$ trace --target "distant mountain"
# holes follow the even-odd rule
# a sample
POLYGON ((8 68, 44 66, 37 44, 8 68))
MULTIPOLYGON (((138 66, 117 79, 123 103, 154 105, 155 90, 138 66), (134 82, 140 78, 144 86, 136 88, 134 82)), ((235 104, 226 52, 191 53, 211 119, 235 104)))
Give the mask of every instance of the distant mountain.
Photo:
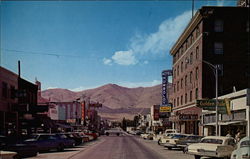
POLYGON ((157 104, 161 104, 161 85, 150 87, 127 88, 114 84, 108 84, 103 86, 93 89, 86 90, 78 92, 74 92, 66 89, 49 89, 42 92, 42 97, 54 102, 73 101, 80 97, 85 100, 91 99, 90 101, 98 102, 103 104, 103 108, 99 109, 101 116, 105 115, 108 118, 121 118, 135 114, 140 113, 148 113, 151 106, 157 104))

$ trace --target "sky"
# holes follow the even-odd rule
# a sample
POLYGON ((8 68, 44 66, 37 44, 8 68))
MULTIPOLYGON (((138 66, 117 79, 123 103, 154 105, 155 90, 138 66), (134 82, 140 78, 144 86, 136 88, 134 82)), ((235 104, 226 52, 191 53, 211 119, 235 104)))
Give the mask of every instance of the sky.
MULTIPOLYGON (((21 77, 34 83, 36 78, 42 83, 42 89, 61 88, 77 91, 94 88, 111 83, 131 88, 138 87, 150 87, 161 83, 161 72, 167 69, 171 69, 172 61, 169 51, 192 17, 192 0, 136 1, 114 1, 0 1, 0 26, 1 32, 0 37, 0 65, 16 73, 18 60, 21 60, 21 77)), ((195 11, 203 6, 236 6, 236 0, 195 0, 195 11)))

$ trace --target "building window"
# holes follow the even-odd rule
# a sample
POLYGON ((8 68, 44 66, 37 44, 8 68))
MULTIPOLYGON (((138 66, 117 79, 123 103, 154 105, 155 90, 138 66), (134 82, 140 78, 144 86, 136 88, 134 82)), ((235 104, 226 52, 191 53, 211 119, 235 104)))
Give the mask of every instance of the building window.
POLYGON ((199 46, 197 46, 196 49, 196 56, 195 54, 197 60, 199 56, 199 46))
POLYGON ((185 95, 185 105, 187 102, 187 92, 185 95))
POLYGON ((192 91, 190 91, 190 103, 192 100, 192 91))
POLYGON ((181 72, 183 72, 183 60, 181 63, 181 72))
POLYGON ((214 53, 217 54, 223 54, 223 43, 219 42, 215 42, 214 45, 214 53))
POLYGON ((181 96, 181 105, 183 105, 183 96, 181 96))
POLYGON ((183 89, 183 77, 181 80, 181 89, 183 89))
POLYGON ((176 99, 174 99, 174 108, 176 105, 176 99))
POLYGON ((176 78, 176 69, 174 69, 174 78, 176 78))
POLYGON ((195 93, 195 99, 198 99, 198 88, 196 88, 195 93))
POLYGON ((177 76, 179 76, 179 64, 177 67, 177 76))
POLYGON ((187 64, 188 66, 189 61, 188 57, 186 57, 185 60, 185 69, 187 69, 187 64))
POLYGON ((194 41, 194 38, 192 34, 191 37, 191 45, 194 41))
POLYGON ((190 75, 190 83, 192 83, 192 78, 193 74, 191 70, 190 75))
POLYGON ((191 51, 190 56, 190 64, 192 64, 193 60, 193 53, 191 51))
POLYGON ((199 69, 200 68, 196 67, 196 74, 195 72, 196 76, 195 74, 196 80, 198 80, 198 74, 199 76, 198 72, 199 74, 199 69))
POLYGON ((250 25, 248 20, 246 23, 246 32, 249 32, 250 30, 250 25))
POLYGON ((174 85, 174 94, 176 91, 176 85, 174 85))
POLYGON ((223 76, 223 64, 217 64, 218 70, 218 74, 219 76, 223 76))
POLYGON ((7 98, 8 94, 8 84, 4 82, 2 82, 2 97, 7 98))
POLYGON ((177 83, 177 93, 179 90, 179 80, 177 83))
POLYGON ((179 106, 179 97, 177 97, 177 106, 179 106))
POLYGON ((214 31, 217 32, 223 32, 223 26, 224 28, 223 24, 223 21, 221 20, 215 20, 214 25, 214 31))
POLYGON ((10 86, 11 94, 10 95, 11 99, 15 99, 15 87, 14 86, 10 86))
POLYGON ((185 82, 185 86, 187 86, 187 74, 185 77, 185 81, 183 82, 185 82))
POLYGON ((196 31, 196 37, 197 39, 200 34, 200 30, 199 26, 197 26, 196 31))

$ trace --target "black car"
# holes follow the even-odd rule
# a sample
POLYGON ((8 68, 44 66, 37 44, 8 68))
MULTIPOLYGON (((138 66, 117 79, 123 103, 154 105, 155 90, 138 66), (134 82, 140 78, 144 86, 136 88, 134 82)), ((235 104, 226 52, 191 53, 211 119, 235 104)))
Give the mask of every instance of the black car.
POLYGON ((177 147, 182 149, 184 153, 187 151, 188 144, 189 145, 193 143, 199 143, 203 137, 203 136, 194 135, 190 135, 188 136, 184 139, 179 142, 177 146, 177 147))
POLYGON ((74 140, 75 141, 75 145, 79 145, 83 143, 83 139, 79 136, 73 134, 75 133, 69 133, 71 132, 67 133, 62 133, 65 135, 69 138, 74 140))
POLYGON ((0 150, 10 151, 17 152, 17 156, 16 154, 15 158, 22 158, 36 156, 38 152, 38 151, 37 147, 32 145, 26 144, 12 143, 8 142, 8 138, 4 136, 0 136, 0 150))

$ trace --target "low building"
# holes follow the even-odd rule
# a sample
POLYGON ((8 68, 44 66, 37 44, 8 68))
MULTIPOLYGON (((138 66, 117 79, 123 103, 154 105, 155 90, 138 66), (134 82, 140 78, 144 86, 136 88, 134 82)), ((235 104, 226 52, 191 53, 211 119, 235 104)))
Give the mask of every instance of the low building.
MULTIPOLYGON (((243 135, 245 135, 250 136, 250 89, 245 89, 240 91, 239 91, 225 95, 218 97, 218 99, 223 99, 228 98, 230 101, 230 108, 231 114, 219 114, 218 117, 219 134, 222 136, 226 136, 229 131, 233 137, 236 134, 239 129, 243 135)), ((207 136, 208 135, 213 135, 215 134, 215 130, 216 120, 215 111, 202 110, 202 115, 203 135, 207 136)))

